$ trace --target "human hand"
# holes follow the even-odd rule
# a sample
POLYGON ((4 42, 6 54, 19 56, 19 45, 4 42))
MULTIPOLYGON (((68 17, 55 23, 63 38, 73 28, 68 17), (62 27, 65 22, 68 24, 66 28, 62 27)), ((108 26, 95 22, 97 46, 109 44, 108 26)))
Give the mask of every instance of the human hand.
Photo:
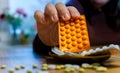
POLYGON ((54 46, 58 45, 58 25, 57 25, 59 21, 59 19, 61 19, 65 21, 69 20, 71 18, 76 18, 80 16, 80 14, 76 8, 72 6, 70 6, 66 7, 65 4, 64 4, 60 2, 54 5, 50 3, 47 4, 45 8, 44 13, 38 10, 35 12, 34 16, 36 20, 37 24, 37 27, 38 35, 41 41, 46 45, 50 46, 54 46))

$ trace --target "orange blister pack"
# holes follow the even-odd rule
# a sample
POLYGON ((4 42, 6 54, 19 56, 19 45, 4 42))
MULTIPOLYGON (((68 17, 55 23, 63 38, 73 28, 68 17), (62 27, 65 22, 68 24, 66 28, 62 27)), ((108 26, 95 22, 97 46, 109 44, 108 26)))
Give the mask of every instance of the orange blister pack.
POLYGON ((90 48, 90 43, 88 33, 86 22, 84 14, 83 16, 82 14, 79 18, 75 19, 71 19, 67 21, 64 21, 60 20, 58 27, 59 32, 58 30, 59 36, 59 49, 64 52, 80 52, 85 50, 89 50, 90 48))

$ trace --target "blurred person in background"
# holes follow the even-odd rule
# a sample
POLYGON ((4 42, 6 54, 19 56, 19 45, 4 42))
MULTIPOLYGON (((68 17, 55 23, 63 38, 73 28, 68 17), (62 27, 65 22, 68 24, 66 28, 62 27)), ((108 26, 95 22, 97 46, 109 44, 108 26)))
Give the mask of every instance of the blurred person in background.
POLYGON ((76 18, 83 14, 85 15, 88 28, 89 37, 91 45, 100 45, 113 43, 119 43, 120 41, 120 24, 118 20, 118 18, 120 15, 118 17, 118 10, 117 3, 118 5, 118 0, 71 0, 66 3, 66 4, 59 2, 54 5, 50 3, 47 4, 45 8, 44 12, 42 12, 38 10, 35 12, 34 16, 36 20, 37 25, 37 29, 38 33, 35 38, 33 42, 33 48, 35 52, 40 53, 40 52, 43 53, 49 54, 48 53, 51 49, 51 47, 60 45, 58 43, 58 26, 59 18, 60 18, 65 21, 69 20, 71 18, 76 18))

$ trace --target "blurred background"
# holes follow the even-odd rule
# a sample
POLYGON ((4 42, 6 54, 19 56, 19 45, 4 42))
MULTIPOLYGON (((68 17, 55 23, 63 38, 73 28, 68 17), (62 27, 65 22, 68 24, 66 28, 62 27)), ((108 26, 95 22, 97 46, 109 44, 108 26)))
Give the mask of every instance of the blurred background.
POLYGON ((45 11, 44 10, 45 6, 48 2, 52 2, 50 3, 54 4, 59 1, 64 3, 68 1, 66 0, 28 0, 30 1, 26 0, 0 0, 0 49, 3 48, 9 48, 10 46, 14 46, 18 45, 23 46, 29 45, 31 46, 33 40, 36 34, 36 25, 35 20, 33 16, 34 16, 34 12, 37 10, 45 11))
MULTIPOLYGON (((0 0, 0 49, 2 48, 11 47, 9 46, 23 45, 21 46, 29 45, 31 46, 33 40, 36 34, 36 25, 33 15, 34 17, 34 13, 37 9, 38 10, 44 11, 45 6, 48 2, 52 2, 50 3, 55 4, 57 2, 61 2, 65 3, 69 0, 0 0)), ((119 7, 120 9, 120 0, 119 1, 118 5, 119 7)))

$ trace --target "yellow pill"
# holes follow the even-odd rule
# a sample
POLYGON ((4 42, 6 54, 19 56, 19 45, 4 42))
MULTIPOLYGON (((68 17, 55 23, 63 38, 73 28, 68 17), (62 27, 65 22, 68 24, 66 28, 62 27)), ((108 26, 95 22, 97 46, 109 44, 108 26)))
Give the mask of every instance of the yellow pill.
POLYGON ((64 31, 65 29, 61 27, 60 30, 60 31, 64 31))
POLYGON ((1 68, 1 69, 5 69, 6 67, 6 65, 2 65, 1 68))
POLYGON ((10 73, 14 73, 14 69, 10 69, 9 72, 10 73))
POLYGON ((77 34, 77 36, 75 37, 80 38, 81 36, 81 34, 77 34))
POLYGON ((80 72, 84 72, 86 70, 84 68, 80 68, 79 71, 80 72))
POLYGON ((71 40, 67 40, 66 43, 69 44, 71 43, 71 40))
POLYGON ((66 26, 65 24, 65 28, 68 29, 71 27, 67 24, 66 26))
POLYGON ((71 27, 70 30, 73 31, 75 30, 75 27, 71 27))
POLYGON ((49 65, 47 64, 42 64, 42 67, 47 67, 49 65))
POLYGON ((73 46, 75 47, 77 44, 76 42, 73 42, 72 45, 73 46))
POLYGON ((81 21, 78 19, 74 21, 76 22, 74 23, 79 23, 81 21))
POLYGON ((72 37, 71 40, 74 41, 76 40, 76 37, 72 37))
POLYGON ((72 46, 71 45, 67 45, 67 49, 70 49, 72 46))
POLYGON ((85 21, 81 21, 80 23, 81 25, 85 25, 85 21))
POLYGON ((25 65, 21 65, 21 69, 24 69, 25 67, 25 65))
POLYGON ((70 35, 66 35, 66 39, 69 39, 71 36, 70 35))
POLYGON ((82 20, 86 19, 85 18, 85 17, 81 15, 79 19, 82 20))
POLYGON ((77 28, 81 27, 80 26, 80 24, 78 23, 74 26, 77 28))
POLYGON ((42 70, 48 70, 48 67, 44 67, 46 66, 42 67, 42 70))
POLYGON ((61 41, 65 41, 65 38, 63 37, 62 36, 61 41))
POLYGON ((83 45, 87 45, 88 43, 88 41, 84 41, 83 44, 83 45))
POLYGON ((28 73, 32 73, 32 70, 28 69, 27 72, 28 73))
POLYGON ((81 26, 81 30, 85 30, 87 28, 85 26, 81 26))
POLYGON ((81 45, 80 43, 78 46, 79 49, 82 49, 83 47, 82 43, 81 45))
POLYGON ((83 35, 87 34, 87 32, 88 31, 84 30, 80 33, 83 35))
POLYGON ((76 29, 76 33, 80 33, 80 29, 76 29))
POLYGON ((68 34, 70 33, 70 30, 66 30, 65 33, 68 34))
POLYGON ((21 68, 18 66, 16 66, 15 69, 18 70, 21 68))
POLYGON ((71 26, 75 25, 72 21, 70 24, 71 26))
POLYGON ((61 43, 61 46, 65 46, 65 43, 61 43))
POLYGON ((86 40, 87 38, 86 34, 85 36, 82 37, 83 40, 86 40))
POLYGON ((37 68, 38 66, 39 65, 35 64, 34 63, 33 68, 37 68))
POLYGON ((77 42, 78 44, 82 42, 82 39, 81 38, 77 40, 77 42))
POLYGON ((71 36, 74 36, 75 34, 75 32, 73 32, 72 31, 71 36))

